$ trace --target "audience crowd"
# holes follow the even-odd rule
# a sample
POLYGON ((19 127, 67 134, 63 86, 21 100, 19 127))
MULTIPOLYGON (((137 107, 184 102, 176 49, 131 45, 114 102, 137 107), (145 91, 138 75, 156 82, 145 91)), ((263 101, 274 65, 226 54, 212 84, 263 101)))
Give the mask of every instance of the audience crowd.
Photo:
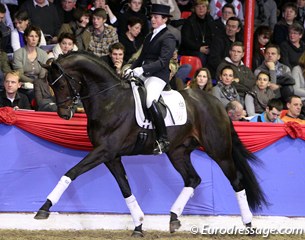
POLYGON ((244 121, 251 118, 257 122, 285 122, 291 119, 301 119, 296 122, 303 123, 305 100, 305 1, 299 0, 284 1, 276 0, 257 0, 255 4, 255 28, 253 42, 252 66, 248 67, 243 64, 244 50, 243 25, 246 0, 170 0, 166 1, 146 0, 123 0, 119 1, 95 0, 18 0, 18 5, 8 4, 2 0, 0 5, 0 106, 10 106, 16 109, 31 109, 41 111, 57 111, 54 95, 46 80, 46 72, 39 63, 48 64, 53 60, 72 51, 88 51, 105 61, 116 74, 123 76, 125 70, 135 62, 140 55, 145 38, 152 29, 150 14, 151 5, 157 3, 169 5, 171 16, 167 22, 168 28, 176 40, 176 50, 169 64, 170 74, 170 86, 177 91, 186 88, 202 90, 206 94, 213 94, 221 101, 233 121, 244 121), (190 56, 198 58, 201 63, 201 68, 191 70, 192 66, 178 63, 181 56, 190 56), (279 119, 282 108, 287 111, 283 121, 279 119))

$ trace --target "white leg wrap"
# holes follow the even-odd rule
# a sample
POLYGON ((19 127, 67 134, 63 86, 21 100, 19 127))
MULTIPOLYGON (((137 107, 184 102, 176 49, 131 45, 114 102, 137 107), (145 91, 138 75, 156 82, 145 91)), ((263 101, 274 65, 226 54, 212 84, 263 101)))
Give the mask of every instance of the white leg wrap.
POLYGON ((137 202, 137 201, 134 195, 129 196, 131 197, 125 198, 125 200, 127 205, 129 209, 134 223, 136 227, 142 224, 144 220, 144 214, 141 209, 137 202))
POLYGON ((171 208, 171 212, 175 213, 178 217, 182 214, 183 211, 185 206, 189 199, 193 196, 194 192, 194 189, 191 187, 184 187, 181 192, 180 194, 171 208))
POLYGON ((253 216, 249 208, 249 207, 245 190, 243 190, 239 192, 236 192, 236 196, 239 206, 241 213, 242 220, 244 224, 247 224, 252 222, 252 218, 253 216))
POLYGON ((51 201, 53 206, 56 204, 63 193, 67 188, 70 184, 71 183, 71 179, 70 178, 66 176, 62 176, 60 180, 56 186, 50 194, 48 195, 47 199, 49 199, 51 201))

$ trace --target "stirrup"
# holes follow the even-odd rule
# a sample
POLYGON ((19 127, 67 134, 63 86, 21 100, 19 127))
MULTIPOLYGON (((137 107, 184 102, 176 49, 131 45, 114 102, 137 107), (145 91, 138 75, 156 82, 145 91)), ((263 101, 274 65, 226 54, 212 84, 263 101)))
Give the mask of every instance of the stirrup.
POLYGON ((153 148, 153 153, 154 155, 158 155, 168 151, 169 149, 169 145, 170 145, 169 141, 165 140, 156 140, 156 145, 154 149, 153 148))

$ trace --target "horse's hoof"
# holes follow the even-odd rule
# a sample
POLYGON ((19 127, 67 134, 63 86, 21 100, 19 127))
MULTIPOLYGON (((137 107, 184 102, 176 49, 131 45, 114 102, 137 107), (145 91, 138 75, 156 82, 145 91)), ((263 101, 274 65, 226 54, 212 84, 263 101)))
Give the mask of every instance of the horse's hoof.
POLYGON ((39 210, 34 217, 34 219, 40 220, 44 219, 48 219, 48 218, 50 214, 50 212, 48 211, 43 210, 39 210))
POLYGON ((144 235, 142 231, 138 231, 134 230, 131 236, 136 238, 140 238, 145 236, 144 235))
POLYGON ((170 233, 173 233, 181 227, 181 224, 179 220, 173 220, 175 221, 171 221, 170 224, 169 229, 170 227, 170 233))

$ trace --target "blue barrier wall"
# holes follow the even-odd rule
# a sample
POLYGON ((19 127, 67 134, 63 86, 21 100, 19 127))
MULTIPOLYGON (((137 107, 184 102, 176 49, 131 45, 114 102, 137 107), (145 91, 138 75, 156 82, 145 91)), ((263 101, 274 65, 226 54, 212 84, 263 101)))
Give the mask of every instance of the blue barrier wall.
MULTIPOLYGON (((46 197, 55 186, 62 175, 85 156, 87 152, 68 149, 43 140, 16 127, 0 124, 0 146, 1 152, 0 181, 0 212, 30 212, 37 211, 45 201, 46 197)), ((270 203, 269 208, 263 207, 255 214, 260 215, 305 216, 305 188, 305 142, 299 139, 293 140, 287 136, 274 144, 256 153, 256 155, 264 162, 264 167, 254 167, 263 188, 270 203)), ((171 206, 183 187, 182 179, 173 168, 164 154, 160 156, 144 156, 124 157, 123 160, 133 192, 145 214, 167 214, 171 206)), ((129 213, 124 200, 114 179, 105 166, 101 165, 81 176, 72 183, 52 211, 71 212, 129 213)), ((194 151, 192 158, 195 167, 202 179, 202 183, 195 191, 194 197, 190 200, 185 209, 184 214, 225 215, 240 214, 233 190, 217 165, 201 151, 194 151)))

